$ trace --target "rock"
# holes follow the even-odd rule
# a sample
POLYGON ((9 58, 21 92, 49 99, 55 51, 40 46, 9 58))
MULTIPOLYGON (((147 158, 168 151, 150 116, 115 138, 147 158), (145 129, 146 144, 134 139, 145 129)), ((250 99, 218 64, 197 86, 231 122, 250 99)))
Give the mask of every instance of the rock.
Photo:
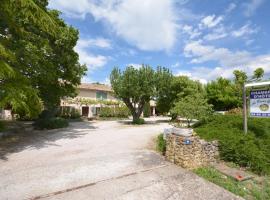
MULTIPOLYGON (((185 168, 193 169, 198 167, 207 165, 207 164, 215 162, 218 155, 218 145, 217 141, 209 142, 205 141, 201 139, 197 136, 192 136, 190 135, 186 136, 175 134, 175 130, 172 130, 172 133, 167 134, 166 137, 167 140, 166 145, 166 158, 170 161, 185 168), (184 142, 188 140, 190 142, 184 142)), ((191 130, 189 129, 184 129, 187 130, 191 130)), ((183 130, 182 128, 181 131, 183 130)))

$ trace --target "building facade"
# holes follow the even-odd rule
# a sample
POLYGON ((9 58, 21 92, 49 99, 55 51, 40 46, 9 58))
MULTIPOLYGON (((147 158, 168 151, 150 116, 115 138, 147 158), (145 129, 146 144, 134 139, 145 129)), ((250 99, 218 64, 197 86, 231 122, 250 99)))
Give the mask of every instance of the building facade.
POLYGON ((101 107, 108 106, 115 106, 120 104, 120 101, 116 98, 114 97, 113 92, 110 86, 102 84, 86 83, 82 83, 78 88, 78 96, 74 98, 70 98, 64 99, 61 102, 61 107, 69 107, 74 108, 78 110, 82 116, 89 117, 93 117, 98 115, 101 107))
MULTIPOLYGON (((78 88, 78 96, 74 98, 70 98, 64 99, 61 102, 61 107, 65 107, 74 108, 79 111, 81 115, 89 118, 93 117, 98 116, 101 107, 110 106, 110 107, 123 105, 123 102, 118 99, 113 95, 113 91, 111 87, 108 85, 103 84, 87 83, 82 83, 78 88)), ((151 115, 156 115, 155 102, 150 100, 151 115)))

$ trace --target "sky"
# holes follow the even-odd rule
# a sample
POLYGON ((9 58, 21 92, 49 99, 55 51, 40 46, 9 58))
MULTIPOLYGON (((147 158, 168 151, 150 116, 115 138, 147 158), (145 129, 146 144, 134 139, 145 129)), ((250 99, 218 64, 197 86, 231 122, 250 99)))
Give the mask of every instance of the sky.
POLYGON ((246 71, 250 76, 255 68, 262 67, 265 71, 266 75, 269 79, 270 71, 270 0, 74 0, 49 0, 49 8, 61 11, 61 16, 65 22, 79 30, 79 38, 75 50, 79 55, 80 64, 86 64, 88 69, 87 74, 81 82, 93 82, 108 83, 111 70, 116 66, 123 70, 130 65, 138 68, 143 64, 147 64, 153 67, 162 66, 169 68, 174 75, 185 75, 195 80, 206 83, 219 77, 232 78, 234 69, 246 71))

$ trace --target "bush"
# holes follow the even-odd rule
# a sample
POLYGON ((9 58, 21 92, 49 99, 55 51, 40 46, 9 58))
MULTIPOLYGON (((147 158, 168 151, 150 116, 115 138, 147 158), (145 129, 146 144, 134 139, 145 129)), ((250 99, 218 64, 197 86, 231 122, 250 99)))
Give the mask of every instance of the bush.
POLYGON ((72 107, 66 106, 62 107, 61 107, 58 114, 56 114, 60 117, 67 119, 79 119, 81 116, 80 112, 78 112, 80 111, 72 107))
POLYGON ((164 140, 163 135, 164 134, 159 134, 157 138, 157 150, 163 154, 161 155, 165 155, 166 149, 166 140, 164 140))
POLYGON ((206 123, 199 125, 195 129, 196 133, 201 137, 207 140, 218 140, 220 145, 219 150, 221 159, 228 161, 233 162, 241 166, 249 168, 256 173, 261 174, 270 174, 270 119, 258 118, 248 118, 248 133, 244 134, 242 126, 242 117, 237 115, 216 115, 212 120, 206 123))
POLYGON ((144 105, 143 116, 146 117, 150 117, 151 113, 151 111, 150 102, 149 102, 144 105))
POLYGON ((132 124, 133 123, 134 124, 141 125, 145 123, 145 120, 143 118, 140 118, 138 119, 133 120, 132 124))
POLYGON ((127 118, 130 114, 129 110, 126 106, 122 106, 120 107, 101 107, 99 115, 100 117, 109 118, 127 118))
POLYGON ((62 118, 56 117, 52 117, 54 118, 41 118, 35 121, 33 125, 34 125, 35 129, 43 130, 44 129, 54 129, 67 127, 69 124, 67 120, 62 118))

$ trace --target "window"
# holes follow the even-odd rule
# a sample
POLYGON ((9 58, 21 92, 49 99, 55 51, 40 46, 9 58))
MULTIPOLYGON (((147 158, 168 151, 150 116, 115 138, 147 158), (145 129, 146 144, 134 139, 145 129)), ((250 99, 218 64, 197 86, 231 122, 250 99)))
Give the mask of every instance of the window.
POLYGON ((106 92, 98 91, 96 93, 96 99, 101 100, 106 100, 107 98, 107 93, 106 92))

